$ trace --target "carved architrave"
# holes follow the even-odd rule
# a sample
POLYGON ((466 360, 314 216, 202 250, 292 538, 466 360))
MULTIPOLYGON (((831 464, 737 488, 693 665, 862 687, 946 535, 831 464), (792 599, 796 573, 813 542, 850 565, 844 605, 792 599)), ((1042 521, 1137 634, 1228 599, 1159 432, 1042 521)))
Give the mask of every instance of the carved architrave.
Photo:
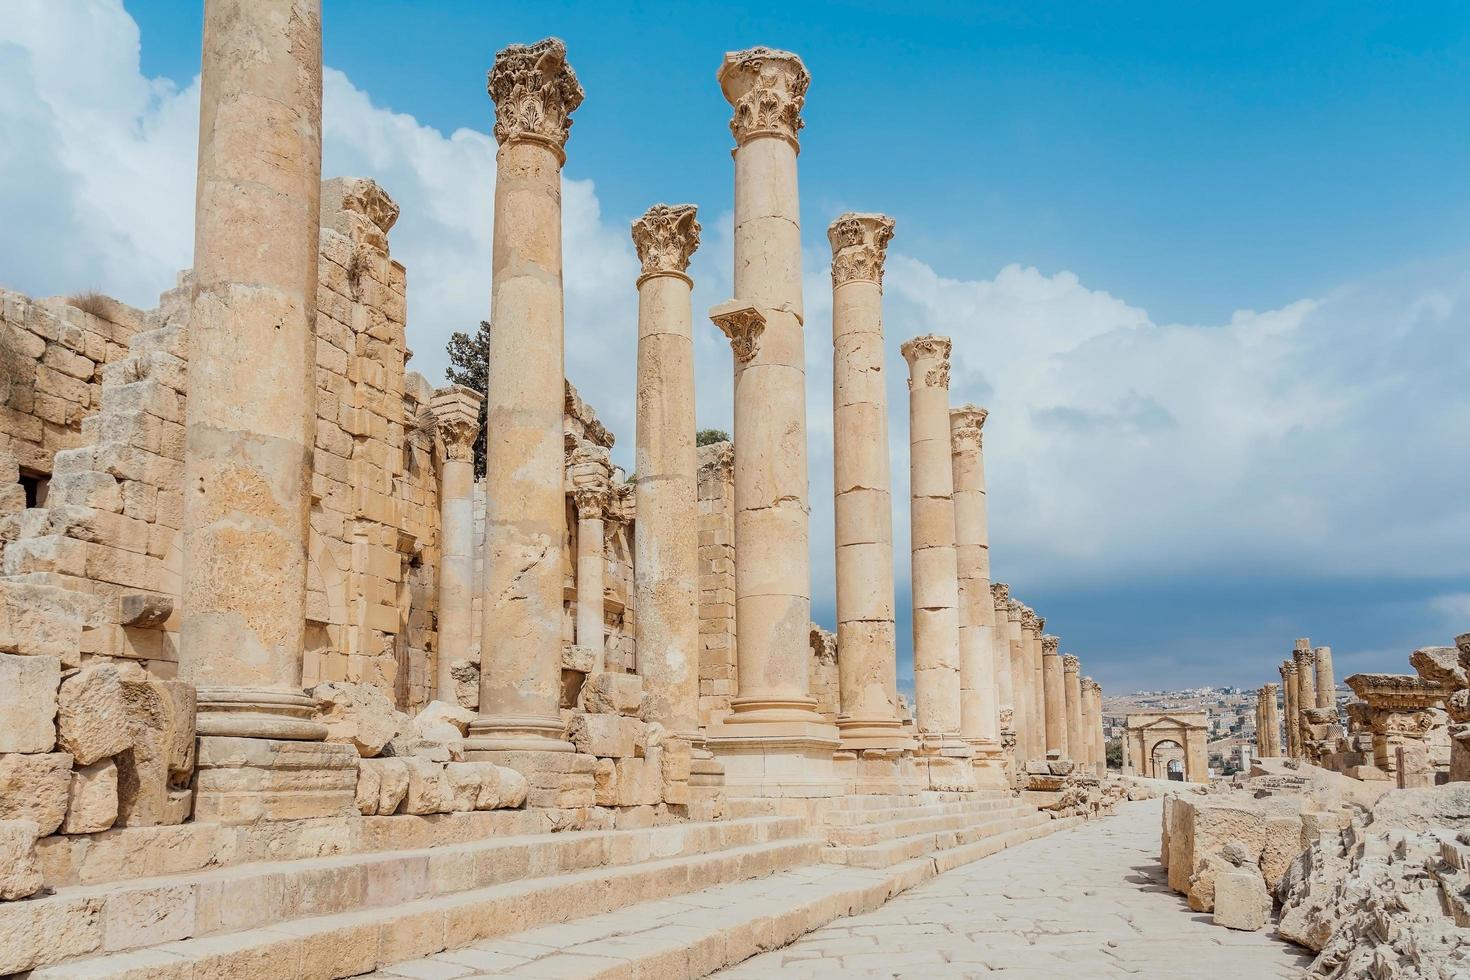
POLYGON ((631 235, 642 266, 640 279, 656 275, 673 274, 687 278, 687 269, 692 256, 699 246, 701 227, 696 217, 697 209, 693 204, 675 205, 656 204, 632 224, 631 235))
POLYGON ((804 123, 800 116, 811 77, 800 58, 793 53, 764 47, 755 47, 744 51, 727 53, 718 75, 722 92, 735 110, 729 127, 738 145, 760 135, 778 136, 799 149, 798 134, 804 123))
POLYGON ((753 307, 732 308, 728 304, 711 312, 711 319, 730 341, 732 351, 737 361, 743 364, 751 362, 759 348, 759 340, 765 325, 765 319, 759 310, 753 307))
POLYGON ((584 93, 575 73, 567 62, 565 45, 559 38, 548 38, 531 45, 512 45, 499 52, 488 75, 487 89, 496 106, 495 138, 500 145, 520 140, 539 142, 550 146, 562 158, 572 122, 571 114, 583 101, 584 93))
POLYGON ((895 224, 892 218, 879 214, 845 213, 828 228, 828 237, 833 249, 832 278, 834 288, 853 281, 870 281, 882 285, 887 246, 893 237, 895 224))

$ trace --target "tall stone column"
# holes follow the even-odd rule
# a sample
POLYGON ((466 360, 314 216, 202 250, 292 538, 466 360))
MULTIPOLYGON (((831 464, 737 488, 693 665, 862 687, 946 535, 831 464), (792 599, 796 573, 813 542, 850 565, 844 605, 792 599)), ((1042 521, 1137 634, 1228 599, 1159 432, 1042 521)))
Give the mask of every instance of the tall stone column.
POLYGON ((999 733, 1003 744, 1007 747, 1008 754, 1013 755, 1016 742, 1016 729, 1014 687, 1007 628, 1007 609, 1008 589, 1003 583, 992 583, 990 588, 992 607, 992 650, 993 672, 996 678, 999 733))
POLYGON ((697 454, 691 300, 692 281, 686 270, 699 243, 700 229, 694 205, 659 205, 652 207, 632 225, 632 237, 642 265, 637 284, 639 298, 636 403, 636 507, 638 526, 635 538, 635 637, 638 665, 648 705, 648 719, 697 744, 704 742, 698 723, 699 667, 697 454))
MULTIPOLYGON (((1293 652, 1293 660, 1297 669, 1299 731, 1305 732, 1307 721, 1305 711, 1317 707, 1317 699, 1315 677, 1315 666, 1311 649, 1299 649, 1293 652)), ((1305 749, 1305 736, 1301 735, 1301 741, 1303 752, 1305 749)))
POLYGON ((1332 660, 1331 648, 1327 646, 1313 648, 1312 654, 1315 671, 1315 685, 1316 701, 1315 708, 1335 708, 1335 681, 1332 660))
POLYGON ((1043 678, 1046 719, 1045 728, 1047 758, 1064 759, 1069 758, 1065 679, 1062 658, 1059 653, 1059 637, 1046 635, 1041 638, 1043 654, 1043 678))
POLYGON ((1270 757, 1278 757, 1282 755, 1282 751, 1280 731, 1280 715, 1278 702, 1279 688, 1278 683, 1267 683, 1265 689, 1264 716, 1270 757))
POLYGON ((949 417, 954 496, 960 632, 961 735, 976 750, 975 766, 977 779, 985 785, 1000 786, 1005 781, 999 723, 998 693, 994 661, 995 618, 991 593, 982 430, 987 410, 968 405, 951 410, 949 417))
POLYGON ((1026 650, 1030 675, 1030 690, 1032 697, 1033 738, 1032 759, 1043 760, 1047 757, 1048 746, 1047 741, 1048 709, 1045 696, 1044 659, 1041 638, 1044 628, 1044 619, 1040 617, 1029 607, 1023 607, 1021 624, 1023 644, 1026 650))
POLYGON ((1289 758, 1300 758, 1300 728, 1297 675, 1297 668, 1293 661, 1289 660, 1281 663, 1280 670, 1284 695, 1284 705, 1285 755, 1289 758))
POLYGON ((318 271, 321 144, 321 29, 319 0, 210 0, 205 4, 195 222, 195 254, 186 417, 180 656, 180 676, 198 687, 198 733, 321 741, 326 729, 312 721, 313 702, 302 690, 311 469, 315 430, 315 361, 313 332, 318 271))
POLYGON ((895 224, 883 215, 846 213, 832 223, 827 232, 833 251, 833 431, 837 638, 841 712, 836 721, 844 748, 858 750, 911 748, 897 711, 896 651, 889 452, 882 316, 883 264, 895 224))
POLYGON ((584 97, 561 40, 552 38, 530 45, 510 45, 497 55, 486 86, 496 108, 497 170, 494 211, 490 338, 488 356, 486 519, 482 620, 480 717, 471 724, 468 748, 475 753, 515 750, 570 752, 560 716, 563 596, 562 545, 565 528, 564 453, 564 317, 562 287, 561 173, 572 114, 584 97))
POLYGON ((718 730, 710 732, 710 744, 726 763, 727 785, 733 793, 825 795, 841 791, 831 761, 837 730, 818 713, 809 691, 810 586, 801 248, 796 164, 801 111, 810 77, 798 56, 764 47, 726 54, 717 79, 735 114, 729 126, 735 138, 734 299, 711 310, 711 318, 730 340, 735 364, 734 392, 736 605, 738 695, 718 730))
POLYGON ((913 634, 917 726, 926 752, 969 752, 961 736, 961 696, 956 525, 948 398, 950 339, 928 334, 905 342, 900 349, 910 368, 910 461, 913 634))
POLYGON ((605 638, 605 616, 604 597, 605 557, 604 552, 605 516, 611 504, 611 467, 607 450, 601 447, 582 447, 573 452, 568 463, 568 473, 577 520, 575 641, 578 646, 592 651, 595 673, 604 670, 605 638))
POLYGON ((1063 681, 1066 724, 1066 742, 1068 749, 1068 757, 1080 765, 1086 764, 1090 742, 1084 740, 1083 733, 1082 698, 1080 662, 1077 657, 1067 654, 1062 657, 1063 681))
POLYGON ((1022 625, 1024 606, 1015 599, 1006 598, 1006 641, 1009 652, 1013 685, 1013 715, 1016 732, 1016 756, 1019 772, 1026 762, 1037 758, 1034 735, 1038 719, 1035 715, 1035 703, 1031 688, 1033 680, 1022 625))
POLYGON ((458 704, 455 681, 450 671, 454 660, 466 658, 472 644, 475 552, 473 495, 474 475, 473 446, 480 429, 479 412, 484 396, 472 389, 455 385, 437 391, 429 404, 436 421, 442 449, 439 484, 441 549, 437 606, 438 634, 438 659, 436 671, 436 698, 449 704, 458 704))

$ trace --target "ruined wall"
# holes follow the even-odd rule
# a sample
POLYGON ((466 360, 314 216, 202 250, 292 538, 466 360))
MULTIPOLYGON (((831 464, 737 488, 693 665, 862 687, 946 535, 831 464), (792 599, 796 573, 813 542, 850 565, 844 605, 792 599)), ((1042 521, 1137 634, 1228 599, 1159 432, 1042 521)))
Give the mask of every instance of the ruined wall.
POLYGON ((730 703, 736 692, 736 647, 735 614, 733 445, 727 441, 699 448, 698 501, 700 664, 699 720, 704 727, 713 724, 730 711, 730 703))

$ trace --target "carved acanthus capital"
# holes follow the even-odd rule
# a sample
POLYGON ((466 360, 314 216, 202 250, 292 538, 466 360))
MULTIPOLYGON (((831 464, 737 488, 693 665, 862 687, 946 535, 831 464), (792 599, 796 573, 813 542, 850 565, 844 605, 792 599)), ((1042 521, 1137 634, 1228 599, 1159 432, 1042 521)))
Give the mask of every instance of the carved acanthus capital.
POLYGON ((882 285, 887 246, 893 237, 895 224, 894 220, 882 214, 853 213, 849 212, 842 215, 828 227, 828 235, 833 251, 831 275, 834 288, 856 280, 870 281, 882 285))
POLYGON ((1035 612, 1029 607, 1023 605, 1021 613, 1021 621, 1023 629, 1030 630, 1039 633, 1041 629, 1041 624, 1035 612))
POLYGON ((1038 633, 1044 632, 1046 622, 1045 618, 1038 615, 1036 618, 1036 623, 1035 627, 1038 633))
POLYGON ((429 406, 443 449, 445 461, 472 461, 474 444, 480 432, 479 413, 484 398, 479 392, 464 386, 454 385, 436 391, 430 401, 429 406))
POLYGON ((1010 601, 1009 585, 1006 583, 996 582, 992 582, 990 587, 993 604, 998 608, 1006 608, 1010 601))
POLYGON ((1013 599, 1011 599, 1006 602, 1007 615, 1009 622, 1023 622, 1025 607, 1019 602, 1013 599))
POLYGON ((496 106, 495 138, 500 145, 518 141, 538 142, 550 146, 562 160, 571 124, 571 114, 583 101, 584 93, 573 70, 567 62, 565 45, 559 38, 548 38, 531 45, 512 45, 499 52, 488 75, 487 89, 496 106))
POLYGON ((573 497, 579 520, 602 519, 607 513, 611 497, 609 487, 589 486, 574 487, 573 497))
POLYGON ((978 451, 983 448, 983 426, 988 416, 988 409, 970 404, 950 409, 950 418, 952 442, 956 449, 972 448, 978 451))
POLYGON ((602 517, 607 509, 608 497, 611 486, 611 466, 608 450, 598 446, 581 446, 574 450, 567 459, 567 481, 578 512, 579 519, 602 517))
POLYGON ((731 300, 710 309, 709 318, 729 339, 735 359, 742 364, 752 361, 759 348, 759 340, 765 325, 765 317, 758 309, 736 300, 731 300))
POLYGON ((938 335, 923 335, 905 342, 900 349, 910 368, 909 389, 913 390, 916 382, 927 387, 948 388, 950 381, 949 359, 952 348, 951 338, 938 335))
POLYGON ((800 58, 793 53, 764 47, 756 47, 742 51, 727 53, 716 77, 723 94, 735 110, 729 126, 738 146, 757 136, 775 136, 785 140, 799 151, 798 134, 804 123, 800 115, 811 76, 800 58))
POLYGON ((1295 677, 1297 670, 1296 664, 1292 661, 1284 661, 1279 667, 1279 671, 1283 678, 1283 683, 1287 682, 1287 678, 1295 677))
POLYGON ((639 281, 652 276, 673 274, 687 279, 687 270, 691 257, 699 246, 701 226, 696 218, 697 209, 693 204, 675 205, 656 204, 632 224, 631 233, 642 267, 639 281))
POLYGON ((1067 654, 1062 657, 1064 672, 1071 673, 1080 673, 1080 660, 1075 655, 1067 654))
POLYGON ((1056 655, 1059 647, 1059 637, 1048 634, 1040 637, 1043 653, 1046 655, 1056 655))

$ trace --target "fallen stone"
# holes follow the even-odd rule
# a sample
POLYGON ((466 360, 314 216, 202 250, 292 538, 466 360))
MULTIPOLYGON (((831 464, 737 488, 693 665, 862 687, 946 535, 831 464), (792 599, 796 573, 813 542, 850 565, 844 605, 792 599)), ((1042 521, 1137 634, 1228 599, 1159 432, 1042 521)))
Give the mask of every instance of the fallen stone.
POLYGON ((36 845, 41 833, 39 825, 30 820, 4 819, 0 822, 0 902, 27 898, 39 892, 43 886, 43 876, 36 845))
POLYGON ((407 728, 408 720, 377 687, 367 684, 344 682, 326 682, 313 687, 310 692, 317 702, 316 720, 328 727, 327 741, 354 745, 362 758, 376 757, 392 739, 407 728))
POLYGON ((643 730, 644 724, 636 719, 613 714, 595 714, 577 713, 572 716, 568 724, 568 737, 578 752, 603 758, 630 758, 638 754, 640 740, 646 746, 646 734, 643 730))
POLYGON ((1461 829, 1470 827, 1470 782, 1453 782, 1439 787, 1393 790, 1384 794, 1372 808, 1370 827, 1375 832, 1397 829, 1420 832, 1438 828, 1461 829))
POLYGON ((29 754, 11 753, 0 755, 0 821, 29 821, 39 826, 39 836, 44 837, 56 832, 65 817, 71 778, 72 758, 68 753, 51 753, 29 754))
POLYGON ((418 757, 409 757, 402 760, 407 768, 408 781, 407 792, 402 806, 403 812, 411 814, 425 814, 451 812, 452 791, 445 779, 445 765, 418 757))
POLYGON ((362 759, 359 764, 359 774, 366 770, 370 770, 376 780, 377 792, 376 802, 372 806, 373 812, 380 815, 389 815, 395 813, 408 793, 409 783, 409 768, 405 759, 386 758, 362 759))
POLYGON ((379 772, 376 768, 360 763, 357 776, 355 804, 359 813, 365 816, 377 815, 378 811, 381 784, 379 772))
POLYGON ((60 829, 63 834, 97 833, 110 829, 116 821, 118 813, 118 769, 110 759, 73 770, 70 780, 67 811, 60 829))
POLYGON ((154 826, 182 824, 193 808, 191 786, 195 757, 196 694, 192 684, 124 674, 121 682, 131 747, 113 757, 118 769, 118 825, 123 826, 154 826))
POLYGON ((642 679, 638 675, 612 672, 602 672, 589 675, 581 690, 579 706, 587 713, 639 716, 643 699, 642 679))
POLYGON ((589 647, 567 644, 563 647, 562 670, 586 674, 590 674, 595 670, 599 652, 589 647))
POLYGON ((28 656, 0 653, 0 753, 49 753, 56 745, 57 690, 60 684, 61 660, 48 656, 28 656))
POLYGON ((1215 924, 1236 930, 1255 931, 1264 928, 1272 907, 1272 900, 1260 871, 1252 866, 1243 866, 1216 876, 1214 884, 1214 901, 1213 920, 1215 924))
POLYGON ((59 688, 57 723, 59 748, 72 754, 78 767, 87 765, 118 754, 132 747, 120 672, 113 664, 105 663, 85 667, 63 681, 59 688))
POLYGON ((450 666, 450 675, 454 682, 455 701, 461 706, 470 709, 478 709, 479 703, 480 668, 478 663, 467 659, 454 660, 450 666))
POLYGON ((449 812, 467 812, 475 810, 482 786, 482 777, 477 763, 451 762, 444 765, 443 783, 449 812))
POLYGON ((426 705, 412 720, 413 729, 422 739, 448 743, 461 740, 465 737, 469 726, 477 717, 476 712, 463 707, 436 700, 426 705))

